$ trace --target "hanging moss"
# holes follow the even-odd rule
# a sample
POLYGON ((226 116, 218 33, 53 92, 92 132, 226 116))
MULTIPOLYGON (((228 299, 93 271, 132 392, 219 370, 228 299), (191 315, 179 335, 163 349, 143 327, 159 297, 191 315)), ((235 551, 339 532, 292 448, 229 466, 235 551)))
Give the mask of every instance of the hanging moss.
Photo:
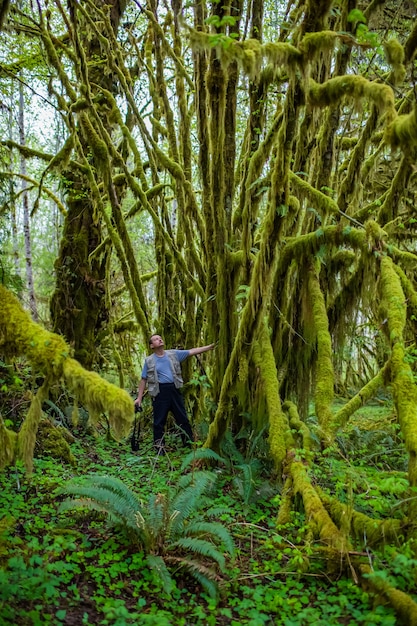
POLYGON ((416 148, 417 144, 417 109, 415 106, 410 114, 400 115, 387 127, 385 136, 388 143, 394 148, 401 148, 406 153, 408 153, 416 148))
POLYGON ((301 52, 305 55, 308 60, 312 60, 317 53, 331 51, 332 52, 338 39, 341 35, 339 33, 332 31, 320 31, 318 32, 310 32, 305 34, 298 47, 301 52))
MULTIPOLYGON (((47 394, 48 383, 52 384, 61 380, 77 395, 79 399, 88 409, 91 415, 97 415, 108 412, 110 423, 117 437, 125 436, 129 431, 133 416, 133 403, 128 393, 103 379, 98 374, 86 370, 76 361, 69 357, 70 348, 61 337, 45 330, 38 324, 32 321, 27 312, 23 310, 18 299, 0 284, 0 309, 2 313, 0 320, 0 351, 7 356, 25 355, 31 363, 33 371, 46 377, 46 381, 34 399, 29 411, 30 415, 28 422, 23 424, 19 438, 19 455, 29 465, 30 450, 33 450, 33 437, 39 421, 42 401, 47 394), (28 435, 27 441, 23 441, 23 433, 28 435)), ((10 442, 12 436, 7 435, 10 442)), ((6 460, 1 459, 0 464, 6 460)))
POLYGON ((47 399, 50 385, 47 377, 32 399, 27 415, 18 434, 17 445, 17 458, 23 462, 27 473, 31 473, 33 468, 33 457, 38 429, 42 414, 42 404, 47 399))
MULTIPOLYGON (((393 395, 398 417, 409 458, 408 475, 410 486, 415 488, 417 484, 417 388, 411 368, 405 357, 406 356, 403 341, 403 335, 406 319, 406 305, 404 293, 401 287, 400 279, 394 268, 393 261, 388 257, 381 257, 381 275, 380 288, 382 296, 381 313, 386 316, 389 340, 392 348, 391 363, 391 378, 393 395)), ((417 504, 414 499, 410 499, 410 517, 417 516, 417 504)))
POLYGON ((392 66, 393 70, 389 78, 394 84, 399 84, 404 80, 406 73, 406 69, 404 65, 405 55, 404 48, 398 40, 393 38, 385 42, 384 47, 388 63, 392 66))
POLYGON ((264 320, 260 331, 259 338, 260 359, 255 361, 255 365, 258 369, 263 383, 263 391, 265 395, 269 419, 269 443, 271 455, 276 469, 279 475, 286 454, 289 425, 281 409, 281 403, 279 395, 279 385, 275 360, 272 348, 270 336, 264 320))
POLYGON ((5 424, 1 415, 0 416, 0 470, 14 463, 16 457, 17 439, 17 433, 6 428, 5 424))
POLYGON ((387 120, 390 121, 396 117, 395 102, 393 90, 388 86, 383 84, 372 82, 361 76, 353 75, 343 75, 328 80, 321 84, 317 83, 311 78, 309 84, 308 99, 312 105, 320 107, 327 107, 335 104, 342 98, 346 96, 352 98, 358 105, 362 99, 369 99, 374 102, 380 111, 385 111, 387 115, 387 120))

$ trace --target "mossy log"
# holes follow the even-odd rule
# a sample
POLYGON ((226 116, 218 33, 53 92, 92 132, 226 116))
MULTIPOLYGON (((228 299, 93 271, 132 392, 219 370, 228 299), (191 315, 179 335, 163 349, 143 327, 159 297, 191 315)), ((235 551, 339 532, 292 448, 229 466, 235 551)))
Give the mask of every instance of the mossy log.
POLYGON ((404 626, 417 626, 417 603, 407 594, 393 587, 385 578, 379 577, 377 573, 373 574, 371 568, 367 565, 362 565, 360 569, 363 577, 361 582, 363 587, 372 591, 380 602, 388 601, 394 609, 404 626))
POLYGON ((324 493, 321 489, 317 489, 318 493, 323 504, 334 522, 338 525, 347 524, 348 529, 350 536, 354 538, 356 542, 360 543, 365 547, 375 547, 382 544, 402 541, 407 527, 407 520, 391 519, 385 519, 381 520, 375 519, 355 510, 351 507, 343 504, 335 498, 324 493))

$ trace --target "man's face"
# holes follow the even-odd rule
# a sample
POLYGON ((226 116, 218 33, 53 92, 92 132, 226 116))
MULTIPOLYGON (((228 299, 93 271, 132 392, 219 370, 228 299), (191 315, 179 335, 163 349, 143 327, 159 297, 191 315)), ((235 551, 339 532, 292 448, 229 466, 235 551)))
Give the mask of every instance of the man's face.
POLYGON ((150 340, 150 347, 153 349, 164 345, 164 342, 160 335, 153 335, 150 340))

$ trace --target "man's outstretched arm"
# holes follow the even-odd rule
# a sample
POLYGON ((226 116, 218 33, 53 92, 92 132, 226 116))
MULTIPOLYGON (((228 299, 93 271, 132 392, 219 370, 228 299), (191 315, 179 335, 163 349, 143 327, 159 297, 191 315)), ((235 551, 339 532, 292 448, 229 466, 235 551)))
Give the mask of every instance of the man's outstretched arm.
POLYGON ((201 347, 197 347, 189 349, 189 356, 194 356, 210 350, 214 349, 215 345, 215 343, 213 343, 206 346, 201 347))

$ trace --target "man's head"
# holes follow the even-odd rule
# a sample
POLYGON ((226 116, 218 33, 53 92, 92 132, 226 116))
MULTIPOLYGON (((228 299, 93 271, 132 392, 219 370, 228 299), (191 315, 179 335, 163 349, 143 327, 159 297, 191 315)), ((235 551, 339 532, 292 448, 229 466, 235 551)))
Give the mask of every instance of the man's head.
POLYGON ((153 334, 150 338, 149 341, 149 345, 151 349, 154 349, 160 347, 164 345, 164 342, 161 336, 157 334, 153 334))

